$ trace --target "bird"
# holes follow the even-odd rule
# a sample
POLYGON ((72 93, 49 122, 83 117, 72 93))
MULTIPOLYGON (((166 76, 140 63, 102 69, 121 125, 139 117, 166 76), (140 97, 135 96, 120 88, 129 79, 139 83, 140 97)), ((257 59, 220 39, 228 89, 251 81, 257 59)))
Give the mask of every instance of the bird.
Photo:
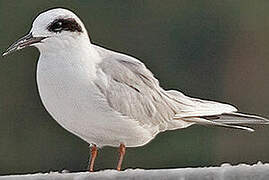
POLYGON ((92 43, 87 30, 78 16, 70 10, 63 8, 53 8, 40 13, 33 22, 29 33, 15 42, 4 52, 3 56, 29 46, 35 46, 40 52, 36 70, 36 78, 39 95, 46 110, 62 127, 90 144, 91 152, 89 163, 89 171, 94 171, 94 164, 99 148, 110 146, 119 148, 119 159, 116 169, 121 170, 124 156, 126 152, 126 147, 138 147, 147 144, 161 132, 178 129, 186 128, 194 124, 219 126, 244 130, 253 132, 253 129, 242 125, 247 124, 269 124, 269 119, 255 115, 240 113, 233 105, 190 97, 177 90, 166 90, 160 86, 158 81, 144 63, 132 56, 110 50, 92 43))

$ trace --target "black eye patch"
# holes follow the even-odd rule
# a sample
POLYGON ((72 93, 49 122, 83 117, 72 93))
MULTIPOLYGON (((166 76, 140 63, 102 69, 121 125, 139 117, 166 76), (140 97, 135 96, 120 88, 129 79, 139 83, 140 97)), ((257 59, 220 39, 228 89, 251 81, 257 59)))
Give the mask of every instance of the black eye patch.
POLYGON ((63 31, 78 32, 82 32, 82 28, 81 27, 75 20, 76 19, 70 18, 66 18, 68 19, 57 19, 55 20, 47 27, 48 31, 53 32, 59 33, 63 31))

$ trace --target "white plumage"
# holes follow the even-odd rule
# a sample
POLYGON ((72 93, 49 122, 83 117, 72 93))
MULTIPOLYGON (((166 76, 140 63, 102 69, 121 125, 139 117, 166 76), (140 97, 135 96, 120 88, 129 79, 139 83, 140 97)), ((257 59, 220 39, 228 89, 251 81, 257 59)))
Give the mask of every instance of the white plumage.
POLYGON ((91 43, 87 31, 79 18, 73 13, 64 9, 53 9, 40 14, 34 21, 29 37, 20 40, 11 46, 5 54, 25 47, 26 42, 30 45, 36 46, 40 52, 37 68, 37 83, 40 96, 45 107, 52 117, 64 128, 88 142, 95 144, 100 147, 105 146, 119 146, 121 143, 128 147, 142 146, 150 141, 160 132, 168 130, 184 128, 194 124, 204 124, 243 129, 253 131, 249 128, 240 126, 233 124, 263 124, 268 123, 267 119, 256 116, 237 113, 237 109, 230 105, 188 97, 176 90, 171 90, 167 91, 161 88, 158 81, 142 62, 135 58, 100 47, 91 43))

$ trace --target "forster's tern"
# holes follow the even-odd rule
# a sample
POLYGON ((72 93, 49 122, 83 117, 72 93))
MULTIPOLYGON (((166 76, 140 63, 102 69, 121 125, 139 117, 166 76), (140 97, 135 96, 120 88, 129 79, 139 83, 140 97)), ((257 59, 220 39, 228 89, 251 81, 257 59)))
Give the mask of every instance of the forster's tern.
POLYGON ((34 20, 30 33, 17 41, 9 47, 3 55, 5 55, 28 46, 36 46, 40 52, 37 68, 37 83, 40 96, 45 107, 52 117, 63 127, 92 145, 91 152, 90 171, 93 171, 94 160, 97 155, 97 148, 104 146, 120 146, 120 158, 116 169, 120 170, 126 147, 135 147, 145 145, 159 133, 164 131, 185 128, 193 124, 214 125, 253 131, 251 128, 241 126, 237 124, 267 124, 269 120, 257 116, 238 113, 236 108, 231 105, 189 97, 176 90, 165 90, 159 86, 158 81, 142 62, 133 57, 106 49, 91 43, 86 29, 81 20, 72 12, 65 9, 57 8, 42 13, 34 20))

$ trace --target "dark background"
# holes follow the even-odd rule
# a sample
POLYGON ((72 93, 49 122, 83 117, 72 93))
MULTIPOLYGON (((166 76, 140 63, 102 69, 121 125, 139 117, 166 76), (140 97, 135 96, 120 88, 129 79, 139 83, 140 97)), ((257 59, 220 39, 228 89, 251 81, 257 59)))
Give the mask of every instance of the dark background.
MULTIPOLYGON (((73 0, 44 1, 32 0, 0 0, 0 52, 4 51, 9 45, 30 30, 33 19, 42 11, 55 7, 64 7, 72 10, 81 17, 89 32, 92 42, 122 52, 133 55, 143 61, 152 71, 165 89, 178 89, 191 96, 231 103, 237 106, 239 111, 269 116, 269 78, 269 50, 269 1, 235 0, 218 1, 214 0, 195 1, 185 0, 146 0, 116 0, 73 0)), ((21 51, 0 59, 0 174, 11 174, 39 172, 45 172, 66 169, 73 171, 86 170, 89 152, 87 143, 63 129, 50 117, 42 105, 37 90, 35 79, 36 64, 39 54, 36 48, 28 48, 21 51)), ((217 127, 206 127, 194 125, 190 128, 162 133, 146 146, 127 149, 127 154, 123 166, 131 168, 165 168, 211 166, 226 162, 234 164, 243 163, 269 162, 269 126, 256 126, 256 133, 250 133, 238 130, 225 129, 217 127)), ((101 149, 96 164, 96 169, 115 168, 118 158, 118 153, 116 148, 105 147, 101 149)))

